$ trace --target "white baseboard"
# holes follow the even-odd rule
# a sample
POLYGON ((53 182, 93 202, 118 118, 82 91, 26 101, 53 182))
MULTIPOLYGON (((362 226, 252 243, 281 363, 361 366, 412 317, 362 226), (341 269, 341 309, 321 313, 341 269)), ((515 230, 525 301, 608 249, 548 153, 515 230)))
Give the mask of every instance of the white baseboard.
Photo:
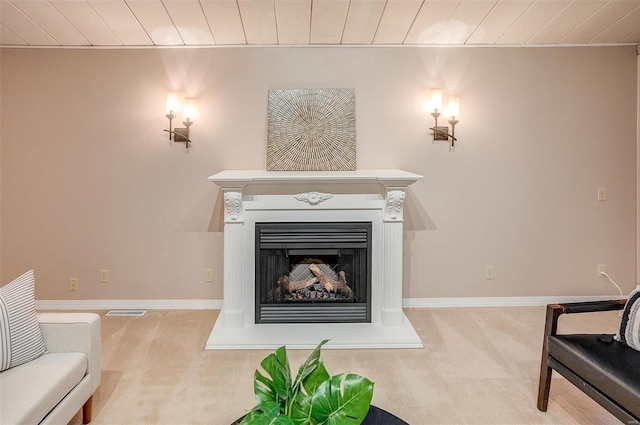
MULTIPOLYGON (((170 300, 36 300, 36 309, 41 310, 95 310, 128 309, 175 310, 222 309, 223 300, 188 299, 184 300, 170 300)), ((606 296, 553 296, 531 297, 463 297, 441 298, 403 298, 403 308, 486 307, 546 306, 551 303, 579 302, 618 299, 623 298, 618 295, 610 295, 606 296)))
POLYGON ((434 308, 457 307, 506 307, 529 306, 545 306, 552 303, 582 302, 618 299, 623 298, 619 295, 610 295, 606 296, 552 296, 530 297, 468 297, 446 298, 407 298, 403 299, 403 308, 434 308))
POLYGON ((165 300, 36 300, 36 309, 41 310, 100 310, 123 309, 174 310, 190 310, 213 309, 221 309, 223 305, 223 300, 195 299, 167 299, 165 300))

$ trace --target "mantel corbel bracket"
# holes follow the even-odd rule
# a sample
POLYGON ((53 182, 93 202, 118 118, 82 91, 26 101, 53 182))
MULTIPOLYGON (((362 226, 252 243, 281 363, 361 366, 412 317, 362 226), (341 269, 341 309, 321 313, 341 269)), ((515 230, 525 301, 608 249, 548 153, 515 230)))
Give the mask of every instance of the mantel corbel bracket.
POLYGON ((387 188, 385 200, 384 217, 384 221, 391 222, 403 222, 403 208, 406 194, 404 188, 387 188))
POLYGON ((224 219, 225 223, 240 223, 244 221, 242 188, 231 188, 229 189, 223 189, 224 207, 224 219))

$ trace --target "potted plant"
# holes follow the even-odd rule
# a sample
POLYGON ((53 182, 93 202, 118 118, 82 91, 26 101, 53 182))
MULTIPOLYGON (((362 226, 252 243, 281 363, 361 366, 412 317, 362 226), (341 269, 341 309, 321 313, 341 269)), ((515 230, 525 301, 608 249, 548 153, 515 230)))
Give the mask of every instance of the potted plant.
POLYGON ((367 378, 354 374, 342 374, 330 376, 320 358, 321 348, 328 340, 323 340, 300 367, 294 380, 292 377, 285 346, 281 347, 261 361, 262 371, 258 368, 254 375, 254 391, 257 404, 241 421, 241 425, 261 425, 265 424, 282 425, 358 425, 362 423, 370 408, 374 384, 367 378))

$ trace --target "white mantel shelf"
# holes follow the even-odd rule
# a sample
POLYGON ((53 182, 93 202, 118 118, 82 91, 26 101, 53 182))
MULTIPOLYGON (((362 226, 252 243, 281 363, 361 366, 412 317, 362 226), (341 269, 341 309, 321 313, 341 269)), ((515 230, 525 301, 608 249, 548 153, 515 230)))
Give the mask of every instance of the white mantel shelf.
POLYGON ((270 184, 309 183, 380 183, 388 187, 407 187, 423 177, 420 175, 397 169, 361 169, 353 171, 277 171, 255 170, 225 170, 208 177, 208 181, 222 187, 243 187, 248 184, 270 184))
POLYGON ((226 170, 210 176, 207 180, 221 187, 224 216, 224 304, 206 345, 206 349, 270 349, 285 345, 290 348, 314 348, 321 339, 331 339, 326 348, 422 348, 422 342, 402 310, 403 266, 403 207, 407 188, 422 178, 420 175, 397 169, 362 169, 354 171, 310 171, 296 172, 253 170, 226 170), (259 222, 324 222, 368 222, 372 224, 371 241, 371 323, 255 324, 255 224, 259 222))

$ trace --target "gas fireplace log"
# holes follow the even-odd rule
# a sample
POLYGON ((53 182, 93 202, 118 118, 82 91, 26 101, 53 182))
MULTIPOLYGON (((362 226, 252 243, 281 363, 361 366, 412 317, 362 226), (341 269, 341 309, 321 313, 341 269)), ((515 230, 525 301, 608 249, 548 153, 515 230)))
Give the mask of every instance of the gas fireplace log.
POLYGON ((288 276, 282 276, 278 282, 280 284, 281 288, 288 292, 292 292, 304 289, 318 282, 318 278, 314 277, 309 278, 304 280, 292 282, 288 276))
POLYGON ((353 297, 353 292, 346 282, 346 279, 344 271, 339 272, 339 276, 337 281, 333 279, 325 273, 315 264, 311 264, 308 269, 315 275, 318 280, 327 291, 336 292, 338 291, 343 293, 350 297, 353 297))

